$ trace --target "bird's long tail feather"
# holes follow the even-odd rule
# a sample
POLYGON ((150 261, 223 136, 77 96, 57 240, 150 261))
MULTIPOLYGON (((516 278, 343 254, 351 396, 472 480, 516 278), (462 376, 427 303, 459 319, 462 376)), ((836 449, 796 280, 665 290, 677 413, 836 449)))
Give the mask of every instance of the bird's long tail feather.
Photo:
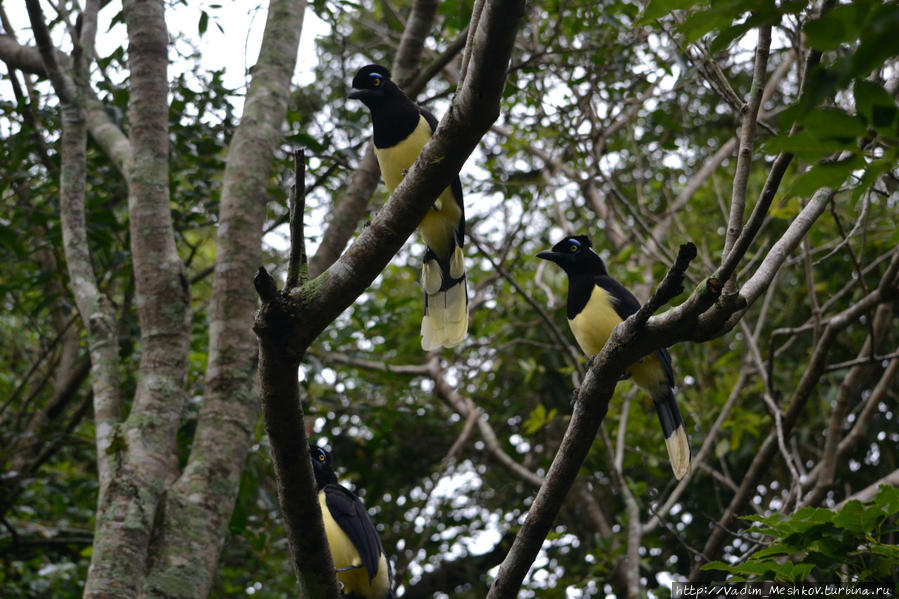
POLYGON ((691 462, 691 450, 686 433, 685 425, 671 388, 667 388, 665 395, 653 398, 664 436, 671 466, 675 476, 679 480, 684 477, 689 470, 691 462))
POLYGON ((430 248, 426 254, 422 270, 422 283, 425 293, 425 308, 421 326, 422 348, 427 351, 443 347, 453 347, 459 344, 466 335, 468 326, 467 286, 465 275, 464 258, 461 248, 456 245, 449 260, 444 262, 438 259, 436 255, 430 248))

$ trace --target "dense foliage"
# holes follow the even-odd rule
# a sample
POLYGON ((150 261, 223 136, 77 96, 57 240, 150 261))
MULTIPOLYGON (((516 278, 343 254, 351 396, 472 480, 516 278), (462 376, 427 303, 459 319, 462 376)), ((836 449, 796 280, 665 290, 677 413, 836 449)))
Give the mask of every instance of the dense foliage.
MULTIPOLYGON (((534 258, 567 233, 588 233, 614 276, 645 300, 685 241, 696 242, 700 255, 688 271, 688 294, 721 262, 732 203, 740 122, 753 87, 767 84, 748 166, 746 216, 755 205, 779 154, 794 157, 737 276, 738 286, 754 276, 816 192, 833 189, 825 210, 737 325, 716 339, 671 347, 681 406, 696 460, 687 484, 675 486, 650 399, 624 379, 580 476, 523 587, 522 597, 627 596, 629 571, 637 567, 640 587, 666 597, 670 580, 705 575, 704 562, 735 576, 796 581, 848 577, 898 583, 895 490, 855 497, 873 482, 897 483, 899 334, 896 279, 882 280, 899 253, 899 108, 899 4, 893 1, 819 2, 552 0, 530 5, 510 66, 501 117, 461 172, 466 201, 470 334, 459 348, 425 355, 419 346, 421 244, 414 236, 369 290, 320 336, 300 367, 301 386, 309 433, 331 449, 341 480, 363 496, 394 562, 400 597, 483 597, 558 448, 585 365, 565 323, 564 275, 534 258), (720 523, 765 443, 776 443, 775 457, 762 466, 734 523, 720 523), (756 46, 764 27, 772 27, 766 81, 752 80, 756 46), (885 294, 829 337, 824 329, 881 286, 885 294), (712 531, 724 526, 728 539, 713 555, 702 553, 712 531), (801 416, 783 432, 783 415, 799 400, 801 416)), ((3 597, 78 596, 90 561, 97 488, 88 352, 67 277, 59 219, 59 105, 45 80, 12 68, 0 88, 0 337, 0 593, 3 597)), ((312 251, 335 218, 370 133, 369 113, 345 97, 353 72, 368 62, 391 64, 411 2, 318 0, 308 6, 329 28, 317 41, 313 83, 293 89, 276 174, 271 180, 264 265, 283 276, 291 149, 302 146, 307 155, 306 239, 312 251)), ((190 282, 192 321, 188 379, 178 435, 179 461, 188 460, 202 403, 218 207, 225 157, 244 90, 227 88, 220 72, 205 70, 200 53, 178 58, 190 66, 170 84, 170 198, 176 241, 190 282)), ((268 445, 261 422, 250 422, 254 433, 211 596, 294 597, 295 581, 281 525, 268 445)), ((114 161, 92 140, 88 146, 87 221, 92 260, 118 318, 123 397, 135 387, 140 348, 129 240, 127 190, 114 161)), ((92 70, 95 90, 115 124, 128 131, 125 42, 92 70)), ((445 0, 426 43, 422 65, 433 65, 466 29, 473 2, 445 0)), ((458 82, 460 56, 453 56, 417 98, 440 116, 458 82)), ((76 3, 62 1, 51 29, 61 32, 76 3)), ((197 45, 210 36, 209 11, 199 22, 197 45)), ((387 196, 380 185, 366 209, 373 215, 387 196)))
POLYGON ((837 509, 803 507, 787 517, 779 511, 769 516, 747 516, 746 519, 757 523, 749 531, 774 539, 768 546, 755 552, 743 563, 731 565, 712 561, 703 568, 724 570, 739 576, 736 580, 758 579, 792 583, 804 582, 813 574, 815 579, 829 579, 836 573, 844 583, 861 581, 890 583, 899 553, 899 547, 887 541, 897 531, 895 518, 899 510, 899 494, 895 488, 882 486, 872 500, 863 504, 857 500, 848 501, 837 509))

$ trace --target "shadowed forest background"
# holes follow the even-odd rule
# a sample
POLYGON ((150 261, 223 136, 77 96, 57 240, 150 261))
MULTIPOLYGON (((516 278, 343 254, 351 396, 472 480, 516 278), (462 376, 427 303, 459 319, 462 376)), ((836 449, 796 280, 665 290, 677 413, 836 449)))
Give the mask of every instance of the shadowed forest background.
MULTIPOLYGON (((336 287, 347 255, 362 256, 360 271, 374 280, 335 320, 300 322, 299 381, 307 435, 330 447, 341 481, 361 494, 393 562, 398 597, 485 597, 555 457, 579 471, 519 591, 491 590, 494 597, 670 596, 670 580, 877 581, 899 585, 897 422, 899 383, 899 6, 896 2, 630 1, 400 0, 274 0, 255 17, 267 21, 258 61, 235 90, 201 62, 212 28, 229 28, 210 4, 187 34, 171 40, 163 17, 177 2, 32 0, 0 6, 0 203, 0 594, 4 597, 296 597, 297 582, 261 407, 252 276, 261 264, 283 285, 288 263, 288 197, 294 181, 293 150, 305 150, 305 239, 311 278, 327 271, 336 287), (361 104, 346 99, 354 72, 371 61, 387 65, 406 92, 441 118, 462 84, 443 146, 455 149, 460 131, 480 140, 460 173, 466 201, 470 334, 456 349, 425 353, 420 346, 422 245, 414 233, 382 272, 355 240, 394 218, 370 145, 371 119, 361 104), (582 464, 560 450, 580 384, 607 366, 581 357, 565 320, 565 275, 534 256, 569 234, 588 234, 612 275, 646 302, 689 241, 698 247, 680 294, 656 314, 713 290, 709 305, 691 321, 675 310, 649 321, 670 349, 695 464, 683 482, 673 479, 651 401, 627 379, 618 383, 607 414, 582 464), (330 29, 315 39, 314 83, 291 85, 295 66, 313 62, 296 50, 304 15, 312 12, 330 29), (508 74, 495 98, 472 83, 492 68, 508 74), (509 61, 484 49, 505 35, 514 40, 509 61), (466 114, 490 114, 495 103, 499 116, 480 131, 466 114), (120 40, 114 52, 94 54, 94 37, 120 40)), ((413 171, 406 190, 450 173, 413 171)), ((301 296, 327 298, 310 282, 301 296)))

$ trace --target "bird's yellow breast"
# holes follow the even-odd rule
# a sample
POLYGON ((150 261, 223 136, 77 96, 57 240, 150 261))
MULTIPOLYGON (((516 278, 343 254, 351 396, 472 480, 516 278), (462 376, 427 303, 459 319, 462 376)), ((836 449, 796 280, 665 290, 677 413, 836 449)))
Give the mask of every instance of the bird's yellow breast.
POLYGON ((409 169, 417 158, 426 142, 430 139, 431 135, 430 127, 424 117, 420 116, 418 124, 411 134, 395 145, 387 148, 376 148, 375 151, 384 180, 389 192, 393 191, 403 179, 404 171, 409 169))
POLYGON ((367 599, 382 599, 386 597, 389 589, 388 568, 385 555, 381 553, 379 559, 377 575, 369 582, 368 572, 362 563, 359 553, 349 538, 333 518, 327 506, 324 492, 320 492, 318 496, 326 534, 335 567, 338 571, 338 578, 343 586, 343 592, 347 594, 355 593, 367 599), (352 568, 341 572, 340 570, 345 568, 352 568))
MULTIPOLYGON (((442 261, 449 260, 454 248, 453 237, 461 217, 461 209, 449 186, 440 195, 419 225, 419 230, 426 245, 432 249, 442 261)), ((395 145, 387 148, 376 148, 375 151, 387 189, 392 193, 402 180, 405 172, 410 168, 431 136, 430 127, 424 117, 420 116, 418 125, 409 136, 395 145)))
MULTIPOLYGON (((614 329, 622 320, 615 310, 612 298, 607 291, 598 286, 594 285, 589 299, 582 311, 568 322, 581 350, 588 356, 596 355, 601 351, 614 329)), ((661 385, 667 385, 667 374, 657 355, 653 354, 645 357, 628 368, 628 372, 636 384, 651 393, 661 385)))
POLYGON ((583 309, 573 319, 569 319, 569 324, 578 344, 587 356, 591 356, 600 352, 614 329, 622 320, 616 312, 610 295, 601 287, 594 285, 589 298, 583 309))

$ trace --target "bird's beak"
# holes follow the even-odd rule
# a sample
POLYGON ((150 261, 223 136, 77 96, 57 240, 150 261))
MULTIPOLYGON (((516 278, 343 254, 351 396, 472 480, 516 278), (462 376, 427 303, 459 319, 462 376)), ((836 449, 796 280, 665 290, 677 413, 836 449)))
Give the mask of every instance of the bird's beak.
POLYGON ((361 100, 368 95, 367 90, 355 89, 347 96, 351 99, 356 99, 361 100))
POLYGON ((543 251, 537 254, 538 258, 551 261, 557 263, 559 263, 562 254, 553 251, 547 250, 548 251, 543 251))

